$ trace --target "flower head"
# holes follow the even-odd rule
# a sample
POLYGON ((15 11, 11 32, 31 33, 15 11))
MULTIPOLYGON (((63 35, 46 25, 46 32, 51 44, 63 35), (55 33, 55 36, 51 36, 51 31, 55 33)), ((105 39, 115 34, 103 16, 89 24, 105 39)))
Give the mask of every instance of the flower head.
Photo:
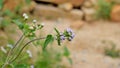
POLYGON ((72 29, 68 28, 67 28, 65 32, 67 38, 69 42, 70 41, 75 37, 75 34, 72 29))
POLYGON ((68 28, 65 30, 69 33, 73 33, 73 30, 69 28, 68 28))
POLYGON ((23 13, 23 16, 26 21, 28 19, 28 15, 25 13, 23 13))
POLYGON ((64 35, 60 35, 60 40, 65 40, 65 36, 64 35))

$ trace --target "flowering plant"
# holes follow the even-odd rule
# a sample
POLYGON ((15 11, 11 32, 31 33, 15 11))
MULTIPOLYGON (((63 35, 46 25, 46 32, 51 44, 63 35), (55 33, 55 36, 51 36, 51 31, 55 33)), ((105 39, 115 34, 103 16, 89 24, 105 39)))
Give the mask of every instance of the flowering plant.
MULTIPOLYGON (((34 19, 32 24, 28 24, 27 21, 29 19, 28 15, 24 13, 23 16, 24 18, 20 20, 19 19, 15 20, 12 21, 17 24, 19 28, 22 32, 23 33, 19 39, 10 50, 11 51, 9 51, 4 64, 3 63, 2 68, 6 68, 6 66, 10 65, 12 63, 18 58, 25 47, 31 43, 35 44, 32 42, 39 40, 45 39, 44 43, 42 47, 43 52, 44 51, 49 43, 54 41, 56 39, 58 43, 58 45, 61 45, 61 41, 65 40, 66 38, 69 42, 70 41, 74 38, 75 35, 73 31, 69 28, 68 28, 63 32, 59 32, 57 28, 54 28, 55 32, 56 30, 56 34, 55 36, 51 34, 49 34, 45 37, 43 37, 37 38, 36 33, 37 30, 41 30, 44 26, 44 23, 39 24, 35 23, 38 21, 35 20, 34 19), (24 39, 29 39, 29 41, 25 43, 22 42, 26 40, 24 39), (18 50, 17 51, 17 52, 14 51, 18 50)), ((27 53, 28 53, 31 58, 32 56, 32 54, 31 56, 30 51, 27 51, 27 53)))

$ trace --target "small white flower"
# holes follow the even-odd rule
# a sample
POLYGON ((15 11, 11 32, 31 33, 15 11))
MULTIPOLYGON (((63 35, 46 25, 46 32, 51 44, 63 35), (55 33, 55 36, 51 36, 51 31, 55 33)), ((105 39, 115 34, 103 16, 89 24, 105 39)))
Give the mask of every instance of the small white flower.
POLYGON ((32 58, 32 54, 30 50, 25 51, 27 52, 30 58, 32 58))
POLYGON ((3 46, 1 46, 1 50, 5 53, 7 53, 7 52, 3 46))
POLYGON ((23 17, 27 16, 27 14, 25 13, 23 13, 23 17))
POLYGON ((28 19, 28 16, 23 17, 26 19, 28 19))
POLYGON ((31 65, 30 68, 34 68, 34 65, 31 65))
POLYGON ((14 47, 10 44, 7 44, 7 47, 12 48, 14 47))
POLYGON ((33 22, 34 23, 36 23, 38 21, 34 19, 33 22))
POLYGON ((23 16, 25 20, 28 19, 28 15, 25 13, 23 13, 23 16))

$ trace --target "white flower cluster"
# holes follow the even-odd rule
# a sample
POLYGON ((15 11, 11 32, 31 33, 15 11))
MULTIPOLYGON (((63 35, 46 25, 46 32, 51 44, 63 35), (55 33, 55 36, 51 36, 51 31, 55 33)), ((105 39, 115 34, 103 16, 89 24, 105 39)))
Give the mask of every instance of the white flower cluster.
POLYGON ((29 18, 27 14, 25 13, 23 13, 23 16, 26 21, 28 18, 29 18))

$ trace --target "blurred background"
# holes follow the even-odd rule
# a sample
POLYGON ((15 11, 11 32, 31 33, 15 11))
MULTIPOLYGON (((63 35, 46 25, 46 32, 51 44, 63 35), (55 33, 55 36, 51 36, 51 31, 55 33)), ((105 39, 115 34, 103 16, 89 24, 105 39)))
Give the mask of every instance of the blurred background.
POLYGON ((45 36, 49 33, 54 33, 52 28, 56 27, 61 31, 69 27, 74 30, 75 34, 75 38, 70 42, 66 41, 62 43, 62 46, 57 46, 56 42, 52 43, 47 49, 44 53, 41 49, 40 45, 43 45, 43 41, 38 41, 39 45, 33 46, 33 44, 25 49, 22 55, 18 58, 21 58, 17 60, 12 64, 15 68, 68 68, 120 68, 120 0, 0 0, 0 65, 2 65, 9 50, 19 38, 21 34, 21 32, 17 26, 11 21, 14 19, 21 18, 23 13, 27 13, 28 14, 30 19, 29 23, 33 22, 30 20, 36 19, 38 24, 39 23, 44 23, 45 25, 43 29, 39 32, 36 33, 40 36, 45 36), (29 54, 32 54, 32 57, 29 57, 29 54))

